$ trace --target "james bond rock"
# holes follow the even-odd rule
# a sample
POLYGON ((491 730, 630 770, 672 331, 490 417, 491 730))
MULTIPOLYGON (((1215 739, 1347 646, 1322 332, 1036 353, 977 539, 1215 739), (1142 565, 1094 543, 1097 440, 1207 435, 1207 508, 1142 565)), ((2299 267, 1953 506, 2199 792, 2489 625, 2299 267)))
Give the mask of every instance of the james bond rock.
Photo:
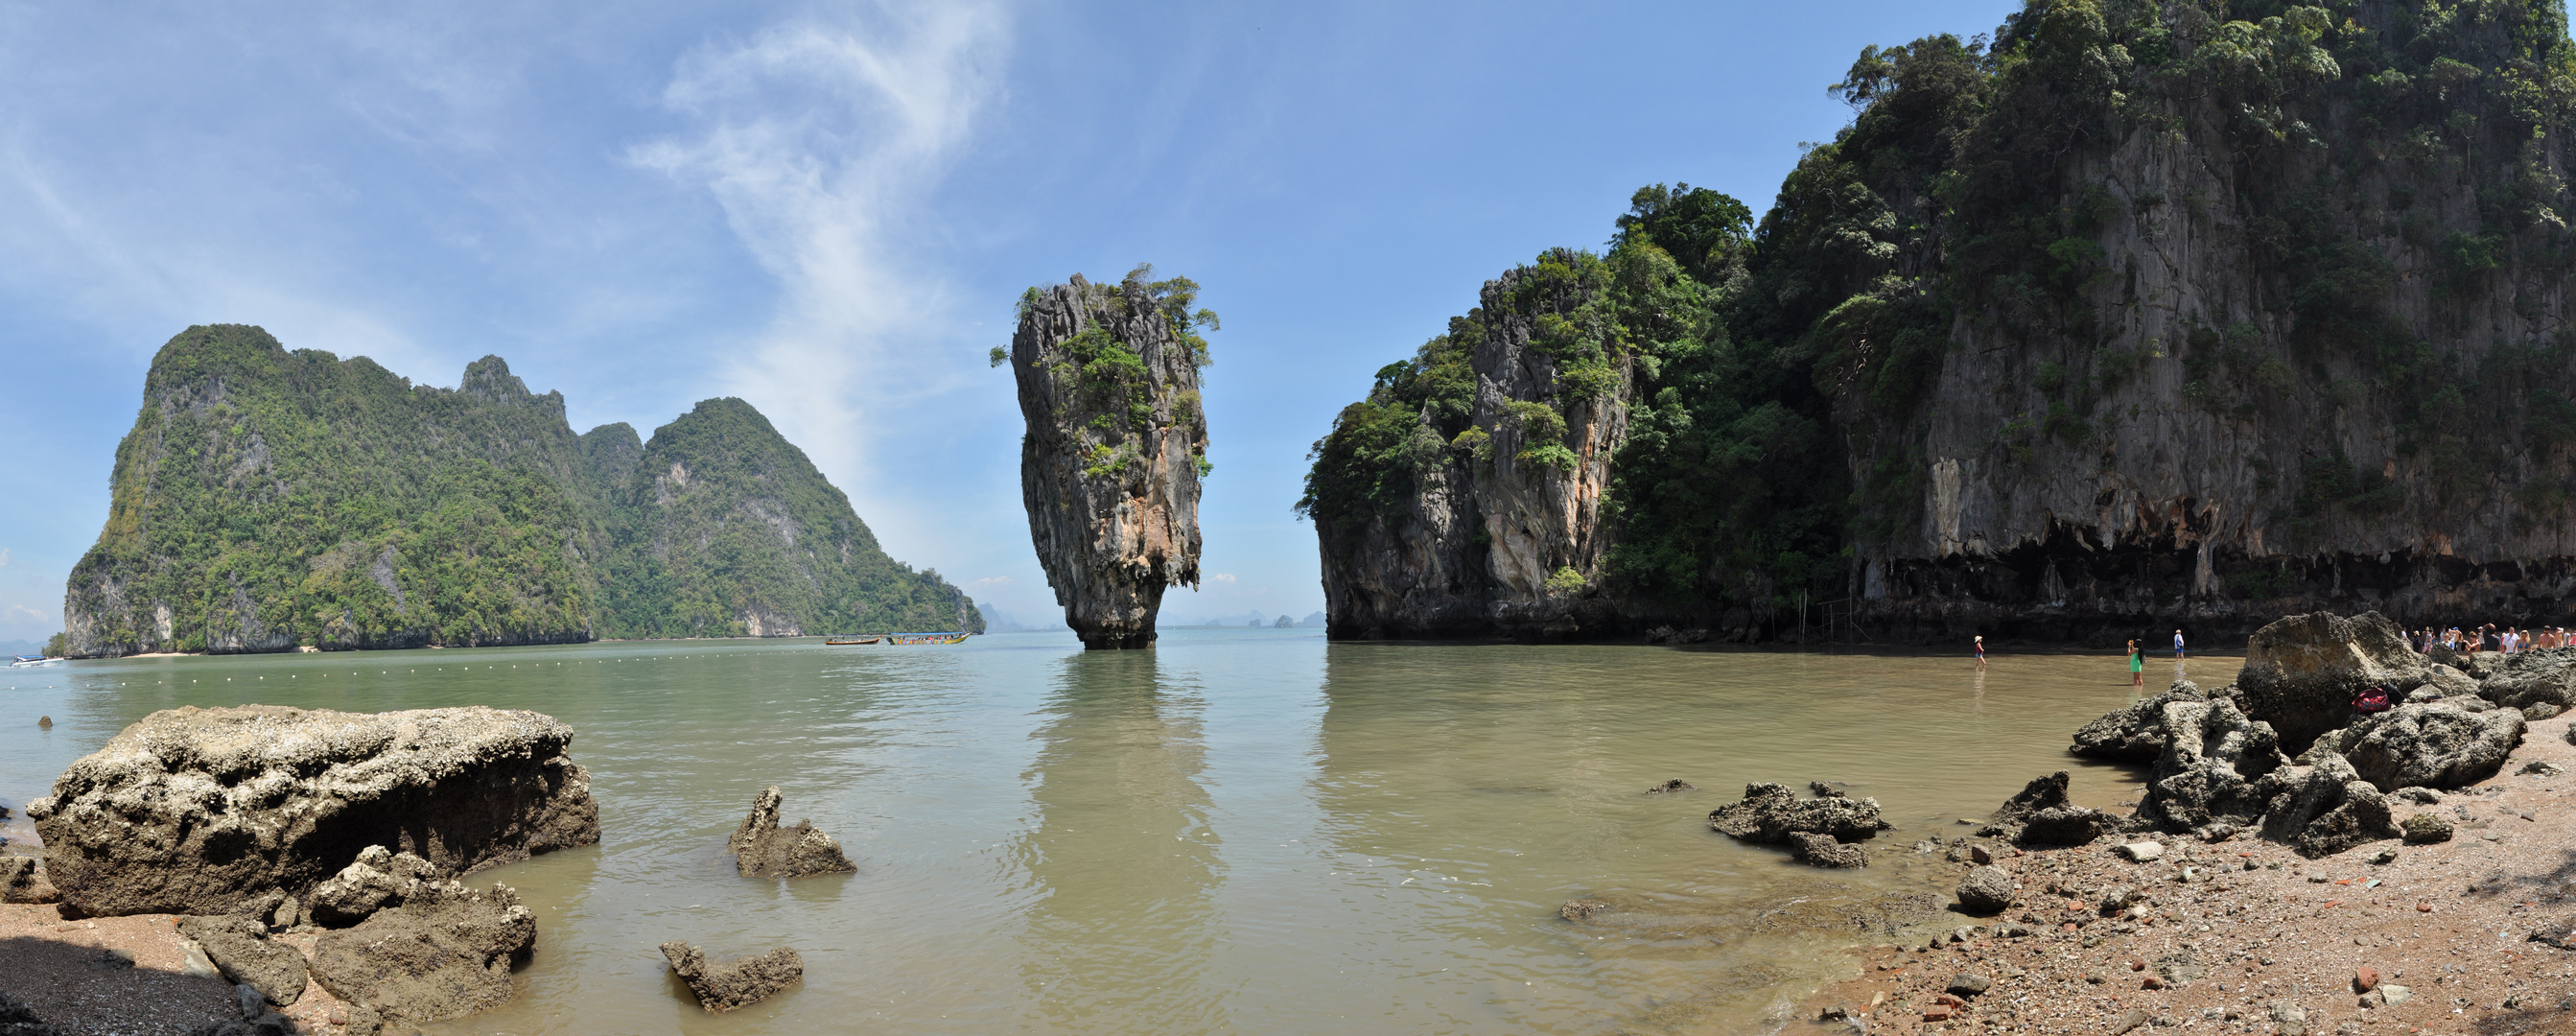
POLYGON ((1022 461, 1024 499, 1037 554, 1071 626, 1092 650, 1153 647, 1157 609, 1166 587, 1199 584, 1199 479, 1210 470, 1197 372, 1209 361, 1206 344, 1194 328, 1214 325, 1214 313, 1189 309, 1198 286, 1182 277, 1153 282, 1150 267, 1140 267, 1116 287, 1090 283, 1077 274, 1068 283, 1026 293, 1008 356, 1027 426, 1022 461))

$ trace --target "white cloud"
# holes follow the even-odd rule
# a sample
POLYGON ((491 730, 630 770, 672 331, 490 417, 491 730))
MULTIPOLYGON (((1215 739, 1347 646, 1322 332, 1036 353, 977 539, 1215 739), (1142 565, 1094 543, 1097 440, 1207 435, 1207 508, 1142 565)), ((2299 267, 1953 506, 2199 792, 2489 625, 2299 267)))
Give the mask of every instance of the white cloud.
POLYGON ((52 621, 52 617, 25 605, 12 605, 3 613, 9 621, 30 621, 38 623, 44 623, 52 621))
POLYGON ((0 568, 4 568, 8 566, 10 559, 10 551, 6 548, 0 548, 0 568))
POLYGON ((947 292, 904 246, 924 236, 914 217, 999 87, 1008 18, 983 3, 880 4, 852 22, 800 21, 773 27, 746 42, 705 48, 682 59, 662 99, 667 107, 695 124, 695 131, 633 148, 633 162, 703 184, 721 206, 734 233, 784 290, 769 326, 716 378, 763 410, 854 497, 861 496, 865 432, 893 427, 897 403, 936 389, 918 340, 936 334, 947 292))
POLYGON ((978 591, 998 588, 1016 585, 1016 581, 1009 576, 997 576, 978 579, 968 584, 968 589, 978 591))
POLYGON ((1215 573, 1205 577, 1205 582, 1212 583, 1233 584, 1237 583, 1237 576, 1227 573, 1215 573))

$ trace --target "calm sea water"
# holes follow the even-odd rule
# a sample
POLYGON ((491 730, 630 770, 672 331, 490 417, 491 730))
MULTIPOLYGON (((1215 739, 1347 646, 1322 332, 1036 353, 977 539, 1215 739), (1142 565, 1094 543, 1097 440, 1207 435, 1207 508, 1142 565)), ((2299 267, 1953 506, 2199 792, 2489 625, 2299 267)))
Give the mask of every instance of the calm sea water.
MULTIPOLYGON (((473 704, 540 710, 571 723, 602 809, 604 843, 478 874, 519 888, 540 919, 540 946, 512 1006, 446 1029, 514 1033, 1747 1033, 1773 1030, 1793 1000, 1848 965, 1832 950, 1859 937, 1831 925, 1839 909, 1956 880, 1903 851, 1916 838, 1955 836, 2035 775, 2071 767, 2078 800, 2098 805, 2133 798, 2134 774, 2071 761, 2062 750, 2073 727, 2134 697, 2119 656, 1999 656, 1981 676, 1966 659, 1640 647, 1328 644, 1315 631, 1178 629, 1155 652, 1085 653, 1069 634, 998 634, 955 647, 824 647, 817 641, 722 641, 95 662, 0 672, 0 801, 16 807, 125 725, 159 708, 253 702, 366 711, 473 704), (1882 802, 1901 828, 1875 842, 1879 862, 1864 872, 1818 872, 1710 833, 1703 817, 1754 780, 1837 780, 1882 802), (737 877, 723 844, 761 787, 781 786, 789 818, 808 817, 839 838, 861 871, 783 883, 737 877), (733 1015, 707 1016, 667 974, 657 944, 692 940, 719 958, 793 945, 808 967, 803 987, 733 1015), (1562 901, 1610 899, 1620 910, 1583 925, 1557 918, 1562 901), (1670 797, 1642 793, 1669 777, 1704 790, 1670 797)), ((2232 680, 2238 658, 2193 660, 2193 679, 2232 680)), ((2178 666, 2160 659, 2147 674, 2158 689, 2178 666)))

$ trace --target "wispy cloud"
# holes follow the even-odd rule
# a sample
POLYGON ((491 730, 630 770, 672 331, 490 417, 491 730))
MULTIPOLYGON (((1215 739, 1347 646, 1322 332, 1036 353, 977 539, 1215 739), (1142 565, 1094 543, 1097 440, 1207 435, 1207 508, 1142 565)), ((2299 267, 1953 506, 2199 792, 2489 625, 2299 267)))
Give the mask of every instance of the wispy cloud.
MULTIPOLYGON (((1016 585, 1016 580, 1007 576, 997 576, 978 579, 968 584, 967 589, 972 593, 978 593, 1016 585)), ((5 561, 5 552, 0 552, 0 561, 5 561)))
POLYGON ((1205 577, 1206 582, 1214 584, 1234 584, 1238 581, 1235 575, 1228 573, 1215 573, 1205 577))
POLYGON ((6 568, 10 561, 10 551, 6 548, 0 548, 0 568, 6 568))
POLYGON ((662 98, 668 108, 693 123, 693 131, 635 147, 631 160, 704 185, 723 209, 733 232, 782 287, 780 306, 766 329, 717 379, 759 406, 856 497, 868 431, 888 427, 894 403, 923 389, 919 339, 932 334, 949 292, 905 245, 935 227, 921 215, 928 194, 998 90, 1008 19, 998 8, 980 3, 883 4, 848 22, 803 20, 772 27, 743 42, 704 48, 682 59, 662 98))

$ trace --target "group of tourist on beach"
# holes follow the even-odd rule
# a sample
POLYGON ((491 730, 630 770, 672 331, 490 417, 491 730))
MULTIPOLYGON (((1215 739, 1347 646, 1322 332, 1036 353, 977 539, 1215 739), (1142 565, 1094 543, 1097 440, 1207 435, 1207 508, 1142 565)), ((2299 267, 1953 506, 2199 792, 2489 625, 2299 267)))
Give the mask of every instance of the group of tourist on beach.
POLYGON ((2437 645, 2466 654, 2485 652, 2516 654, 2526 651, 2570 646, 2570 632, 2562 627, 2542 627, 2530 630, 2509 627, 2499 630, 2493 623, 2463 631, 2458 626, 2439 631, 2429 627, 2414 632, 2412 638, 2418 651, 2428 651, 2437 645))

